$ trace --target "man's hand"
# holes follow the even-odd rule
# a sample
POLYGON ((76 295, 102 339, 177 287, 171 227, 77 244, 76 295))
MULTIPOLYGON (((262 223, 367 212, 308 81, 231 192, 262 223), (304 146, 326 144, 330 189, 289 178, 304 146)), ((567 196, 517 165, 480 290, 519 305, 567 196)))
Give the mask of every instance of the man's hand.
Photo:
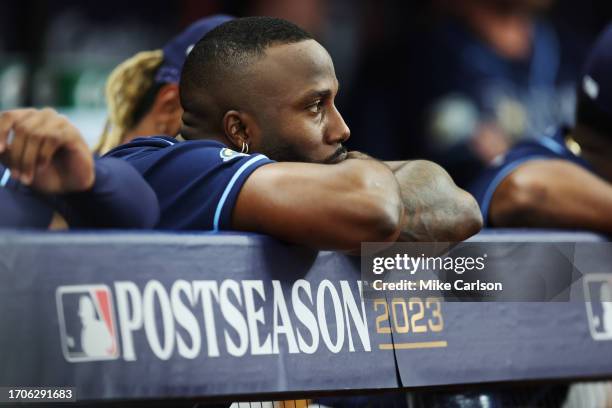
POLYGON ((479 126, 475 135, 469 140, 469 145, 476 155, 483 163, 488 164, 499 155, 505 153, 510 147, 510 143, 509 139, 498 126, 490 123, 484 123, 479 126))
POLYGON ((483 223, 478 205, 475 200, 470 194, 456 186, 452 179, 444 169, 435 163, 423 160, 416 160, 402 163, 396 162, 386 163, 394 170, 394 174, 400 187, 406 217, 400 240, 414 242, 457 242, 462 241, 479 232, 483 223))
POLYGON ((357 151, 349 151, 346 158, 349 159, 354 159, 371 160, 375 160, 375 159, 368 155, 364 153, 357 151))
MULTIPOLYGON (((452 179, 443 168, 432 162, 421 160, 413 161, 397 161, 383 162, 393 173, 399 186, 404 209, 404 221, 399 240, 413 242, 456 242, 464 240, 480 231, 483 221, 477 203, 471 195, 456 186, 452 179)), ((365 154, 355 151, 348 152, 347 159, 376 160, 365 154)))
POLYGON ((20 109, 7 111, 0 113, 0 161, 9 168, 14 178, 40 192, 57 194, 84 191, 92 187, 95 180, 95 170, 92 156, 80 133, 66 118, 49 108, 40 110, 34 109, 20 109))

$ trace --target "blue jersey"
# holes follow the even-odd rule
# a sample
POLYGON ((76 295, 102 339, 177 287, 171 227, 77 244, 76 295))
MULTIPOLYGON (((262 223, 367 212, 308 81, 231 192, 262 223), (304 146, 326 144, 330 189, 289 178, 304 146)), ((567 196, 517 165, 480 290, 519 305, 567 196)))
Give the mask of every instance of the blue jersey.
POLYGON ((56 209, 63 215, 71 228, 104 228, 127 229, 151 229, 157 224, 160 214, 159 206, 155 192, 151 188, 141 176, 133 167, 121 160, 112 158, 102 158, 95 161, 95 173, 96 177, 94 185, 91 189, 85 192, 66 194, 55 198, 56 209))
POLYGON ((132 164, 142 175, 156 193, 160 204, 161 216, 158 227, 164 229, 187 230, 211 230, 215 231, 232 229, 231 217, 239 192, 247 179, 258 167, 274 162, 261 154, 249 155, 237 152, 228 148, 220 142, 209 140, 178 141, 173 138, 160 136, 136 139, 109 152, 108 156, 121 158, 132 164))
POLYGON ((427 82, 422 89, 425 95, 420 114, 424 120, 423 129, 427 135, 428 157, 442 165, 461 188, 468 187, 487 166, 474 148, 474 137, 490 127, 510 140, 525 140, 542 136, 551 125, 572 122, 574 117, 576 79, 580 70, 576 62, 582 60, 574 56, 575 47, 563 40, 558 30, 545 20, 534 20, 529 54, 519 58, 510 58, 502 55, 461 20, 453 18, 441 21, 430 40, 424 44, 431 55, 424 69, 429 68, 431 72, 423 72, 436 80, 427 82))
POLYGON ((11 171, 0 163, 0 228, 41 228, 45 229, 50 225, 54 210, 54 206, 51 200, 44 196, 36 193, 9 176, 11 171))
POLYGON ((59 195, 38 194, 10 176, 10 170, 0 164, 0 228, 35 228, 46 229, 50 223, 54 212, 61 214, 72 228, 153 228, 159 219, 159 208, 155 194, 138 173, 128 164, 118 159, 104 158, 95 160, 95 182, 91 189, 84 192, 59 195))
POLYGON ((514 170, 522 164, 531 160, 558 159, 570 161, 592 172, 591 166, 583 159, 577 156, 567 148, 565 141, 565 136, 567 133, 567 128, 558 128, 554 134, 545 136, 538 139, 519 143, 503 156, 496 159, 494 165, 486 169, 476 180, 469 189, 479 203, 485 225, 487 224, 488 220, 489 207, 494 193, 502 181, 514 170))

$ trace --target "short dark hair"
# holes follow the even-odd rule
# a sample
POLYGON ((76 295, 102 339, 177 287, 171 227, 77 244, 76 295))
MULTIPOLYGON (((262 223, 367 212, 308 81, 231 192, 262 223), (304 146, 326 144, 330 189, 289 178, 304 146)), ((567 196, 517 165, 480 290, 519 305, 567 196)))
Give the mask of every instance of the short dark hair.
POLYGON ((583 125, 600 134, 609 137, 612 141, 612 115, 609 113, 601 109, 593 100, 580 89, 579 88, 577 97, 576 114, 576 124, 583 125))
POLYGON ((187 110, 197 104, 197 95, 199 90, 208 89, 213 89, 225 80, 227 73, 235 72, 250 63, 256 58, 262 56, 267 48, 273 45, 284 44, 290 44, 308 40, 313 38, 309 33, 292 23, 278 18, 266 17, 247 17, 233 20, 224 23, 207 33, 193 48, 186 60, 182 71, 180 83, 180 96, 183 107, 187 110))

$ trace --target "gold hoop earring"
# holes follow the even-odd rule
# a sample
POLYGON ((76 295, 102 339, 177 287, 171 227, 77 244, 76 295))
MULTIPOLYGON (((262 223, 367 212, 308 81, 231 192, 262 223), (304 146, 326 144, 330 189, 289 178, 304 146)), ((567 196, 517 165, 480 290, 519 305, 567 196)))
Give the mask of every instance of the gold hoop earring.
POLYGON ((249 150, 249 144, 244 141, 242 141, 242 144, 241 153, 248 154, 249 150))

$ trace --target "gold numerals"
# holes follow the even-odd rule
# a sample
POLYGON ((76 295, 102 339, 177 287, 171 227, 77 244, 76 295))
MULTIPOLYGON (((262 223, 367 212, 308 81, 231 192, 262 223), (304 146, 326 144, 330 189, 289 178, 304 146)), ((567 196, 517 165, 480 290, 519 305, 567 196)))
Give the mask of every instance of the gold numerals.
POLYGON ((414 333, 441 332, 444 327, 444 322, 441 309, 441 301, 439 298, 429 297, 425 299, 414 297, 408 299, 396 297, 392 299, 389 305, 385 299, 376 299, 373 304, 375 312, 379 313, 376 318, 376 332, 382 334, 397 333, 401 334, 414 333))

